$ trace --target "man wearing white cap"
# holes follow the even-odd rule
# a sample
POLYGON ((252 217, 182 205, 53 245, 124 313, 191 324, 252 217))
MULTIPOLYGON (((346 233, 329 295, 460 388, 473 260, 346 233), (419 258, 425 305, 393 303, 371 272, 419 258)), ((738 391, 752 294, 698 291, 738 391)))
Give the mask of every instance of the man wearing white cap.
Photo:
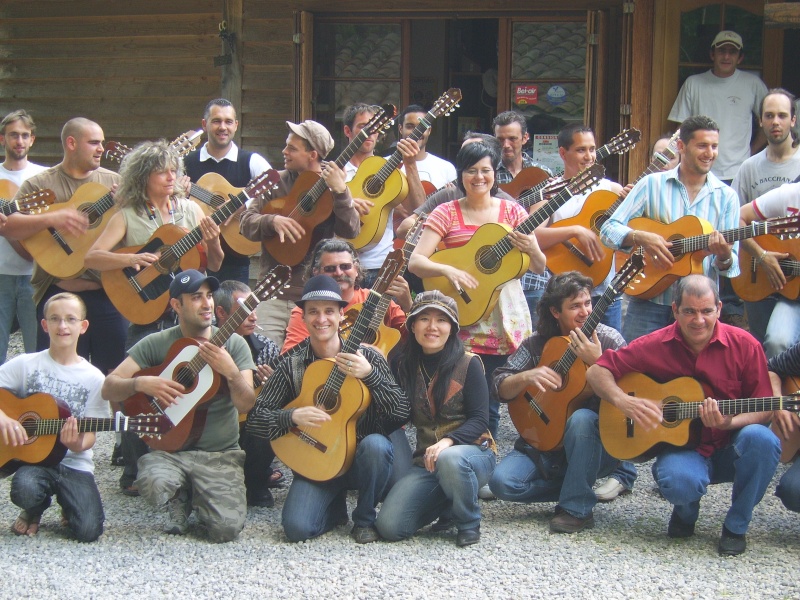
MULTIPOLYGON (((759 116, 760 105, 767 92, 767 87, 756 75, 736 69, 744 58, 742 37, 734 31, 726 30, 718 32, 711 45, 710 55, 713 62, 712 69, 704 73, 690 76, 683 85, 667 119, 679 123, 690 116, 705 115, 716 121, 720 128, 719 154, 711 171, 723 181, 730 184, 743 161, 751 155, 752 115, 759 116)), ((753 143, 753 149, 757 150, 765 144, 760 133, 753 143)))
MULTIPOLYGON (((335 142, 325 127, 315 121, 307 120, 297 124, 286 121, 289 132, 283 153, 285 170, 280 171, 280 180, 277 187, 259 197, 244 211, 240 223, 240 230, 245 237, 257 242, 277 237, 281 243, 293 244, 308 232, 293 218, 275 214, 262 214, 262 209, 268 202, 287 196, 301 173, 308 171, 320 174, 333 195, 333 211, 330 217, 315 228, 314 235, 316 240, 331 237, 354 238, 360 232, 360 219, 347 185, 345 172, 332 161, 323 164, 323 160, 333 149, 335 142)), ((280 297, 263 302, 258 308, 259 322, 268 337, 282 347, 291 311, 300 296, 304 283, 303 275, 311 254, 310 250, 300 263, 293 267, 290 284, 280 297)), ((278 262, 264 249, 260 259, 260 278, 264 277, 278 262)))

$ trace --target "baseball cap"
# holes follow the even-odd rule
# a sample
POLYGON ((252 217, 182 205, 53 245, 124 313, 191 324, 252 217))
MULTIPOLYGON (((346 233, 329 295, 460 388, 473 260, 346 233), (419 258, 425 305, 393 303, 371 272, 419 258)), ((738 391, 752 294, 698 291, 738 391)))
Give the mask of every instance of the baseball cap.
POLYGON ((334 141, 327 129, 322 125, 312 120, 306 120, 298 124, 286 121, 287 126, 293 133, 307 141, 311 146, 315 150, 320 154, 321 158, 325 158, 330 153, 334 146, 334 141))
POLYGON ((219 281, 215 277, 206 275, 194 269, 189 269, 176 274, 171 283, 169 288, 170 298, 178 298, 181 294, 188 293, 194 293, 200 288, 202 284, 207 282, 211 292, 216 291, 219 287, 219 281))
POLYGON ((407 327, 414 316, 427 309, 432 308, 441 311, 451 320, 456 333, 459 329, 458 307, 454 299, 437 290, 418 293, 413 302, 410 310, 407 316, 407 327))
POLYGON ((741 36, 736 32, 729 30, 723 30, 716 35, 711 45, 712 49, 725 44, 731 44, 741 51, 743 48, 743 42, 741 36))
POLYGON ((338 282, 328 275, 318 275, 309 279, 304 286, 301 298, 295 302, 299 307, 303 308, 306 301, 330 301, 339 303, 341 307, 347 306, 347 302, 342 299, 338 282))

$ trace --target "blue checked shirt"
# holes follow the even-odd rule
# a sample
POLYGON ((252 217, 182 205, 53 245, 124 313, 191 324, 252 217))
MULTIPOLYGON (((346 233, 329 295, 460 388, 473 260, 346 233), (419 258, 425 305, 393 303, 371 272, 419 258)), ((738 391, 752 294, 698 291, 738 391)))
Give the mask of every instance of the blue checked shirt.
MULTIPOLYGON (((694 202, 690 204, 687 190, 677 177, 680 166, 671 170, 647 176, 637 183, 610 219, 601 226, 601 241, 610 248, 630 251, 630 247, 622 248, 623 239, 633 230, 626 225, 631 219, 642 216, 665 223, 671 223, 685 215, 693 215, 709 222, 718 232, 739 227, 739 200, 734 190, 725 184, 712 173, 708 173, 706 182, 696 196, 694 202)), ((731 279, 740 274, 738 262, 738 241, 733 246, 731 267, 722 273, 731 279)), ((713 264, 715 259, 713 255, 706 258, 703 263, 705 274, 717 281, 720 273, 713 264)), ((653 302, 662 305, 671 305, 674 295, 671 286, 667 291, 653 298, 653 302)))
MULTIPOLYGON (((546 166, 534 161, 530 155, 523 151, 522 154, 522 168, 537 167, 543 170, 551 177, 553 177, 553 173, 551 169, 546 166)), ((501 162, 501 163, 496 172, 495 177, 498 184, 500 185, 508 183, 512 181, 514 177, 501 162)))

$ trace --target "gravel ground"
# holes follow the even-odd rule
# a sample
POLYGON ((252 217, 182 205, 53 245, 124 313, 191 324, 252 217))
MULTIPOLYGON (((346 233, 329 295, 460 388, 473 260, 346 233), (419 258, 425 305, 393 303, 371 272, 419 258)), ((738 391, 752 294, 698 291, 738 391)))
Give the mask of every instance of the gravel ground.
MULTIPOLYGON (((250 509, 245 529, 235 543, 212 545, 195 525, 186 536, 169 536, 161 532, 163 517, 139 498, 127 498, 117 491, 118 468, 109 467, 113 435, 100 433, 95 449, 96 473, 106 512, 105 534, 94 544, 80 544, 69 539, 59 525, 59 511, 54 507, 44 513, 40 534, 34 538, 19 538, 8 529, 18 511, 8 500, 0 504, 0 553, 4 570, 0 598, 102 598, 111 596, 161 598, 238 598, 247 596, 269 598, 609 598, 799 598, 800 592, 796 566, 800 557, 800 521, 774 497, 774 484, 756 509, 748 537, 748 552, 737 558, 720 558, 715 549, 732 490, 730 484, 713 485, 703 502, 695 536, 687 540, 671 540, 665 536, 670 507, 656 492, 648 464, 642 465, 634 493, 595 508, 596 529, 573 535, 550 535, 547 528, 554 504, 523 505, 496 501, 483 502, 482 541, 477 545, 462 549, 454 546, 455 533, 435 534, 426 529, 407 542, 357 545, 348 537, 351 523, 307 543, 289 544, 280 529, 280 513, 287 489, 276 490, 274 509, 250 509)), ((499 443, 505 453, 510 449, 516 432, 504 415, 499 443)), ((0 481, 0 498, 8 498, 9 479, 0 481)), ((356 497, 349 498, 351 511, 356 497)))

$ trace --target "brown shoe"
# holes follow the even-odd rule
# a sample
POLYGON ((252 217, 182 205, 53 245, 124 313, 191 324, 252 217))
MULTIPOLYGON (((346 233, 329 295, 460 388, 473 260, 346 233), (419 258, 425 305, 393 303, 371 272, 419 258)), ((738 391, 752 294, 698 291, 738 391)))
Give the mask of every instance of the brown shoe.
POLYGON ((594 527, 594 520, 592 512, 587 518, 579 518, 572 515, 562 509, 550 520, 550 533, 575 533, 585 529, 589 529, 594 527))

